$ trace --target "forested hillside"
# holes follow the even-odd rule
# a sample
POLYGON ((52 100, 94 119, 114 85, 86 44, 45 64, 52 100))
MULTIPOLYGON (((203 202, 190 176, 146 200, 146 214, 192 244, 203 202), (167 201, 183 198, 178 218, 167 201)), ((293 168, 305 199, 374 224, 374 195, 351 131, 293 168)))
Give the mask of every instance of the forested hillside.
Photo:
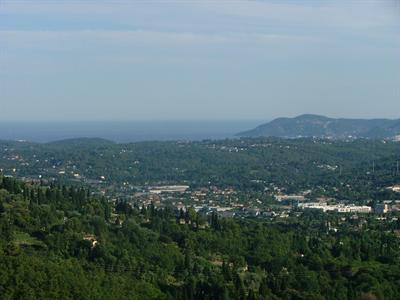
POLYGON ((318 139, 298 139, 290 140, 270 138, 240 139, 194 142, 145 142, 125 144, 116 144, 98 139, 81 139, 42 144, 22 142, 0 142, 0 164, 4 174, 35 179, 42 178, 68 183, 77 181, 91 183, 102 179, 108 185, 114 184, 149 185, 186 183, 193 187, 202 187, 212 185, 220 187, 233 187, 240 190, 255 190, 262 191, 271 184, 286 189, 290 192, 297 192, 307 189, 324 188, 330 196, 355 200, 371 198, 380 193, 384 187, 398 183, 400 176, 395 164, 400 161, 400 143, 377 140, 333 141, 318 139), (351 186, 351 191, 348 190, 347 186, 351 186))
POLYGON ((289 218, 281 222, 272 223, 260 220, 244 219, 222 219, 214 214, 207 218, 189 210, 185 213, 166 208, 157 210, 154 206, 140 207, 122 202, 110 203, 102 199, 95 199, 86 189, 61 186, 48 186, 37 184, 25 184, 10 178, 0 177, 0 299, 7 299, 366 299, 395 299, 400 293, 400 241, 395 233, 400 227, 399 221, 386 224, 369 223, 368 229, 361 224, 356 231, 350 224, 342 224, 340 233, 329 231, 327 223, 340 223, 339 216, 307 213, 298 218, 289 218))
POLYGON ((390 120, 392 119, 346 119, 342 118, 336 119, 318 115, 305 114, 292 118, 278 118, 270 122, 261 125, 251 130, 237 134, 240 136, 255 137, 265 136, 263 137, 283 137, 287 138, 308 137, 331 138, 336 139, 359 138, 392 138, 400 134, 400 119, 390 120))

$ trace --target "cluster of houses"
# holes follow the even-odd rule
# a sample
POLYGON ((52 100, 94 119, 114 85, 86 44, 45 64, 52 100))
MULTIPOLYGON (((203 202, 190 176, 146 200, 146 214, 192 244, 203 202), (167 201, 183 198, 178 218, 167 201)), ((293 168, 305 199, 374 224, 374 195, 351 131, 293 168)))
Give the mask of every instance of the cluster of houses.
POLYGON ((325 202, 307 202, 305 203, 299 203, 297 206, 298 208, 306 210, 320 210, 324 212, 329 212, 329 211, 333 212, 344 213, 368 213, 372 212, 372 207, 363 205, 359 206, 352 204, 345 204, 341 203, 335 204, 329 204, 325 202))
POLYGON ((376 204, 372 207, 373 206, 360 205, 339 203, 335 204, 329 204, 325 202, 312 202, 298 203, 297 207, 304 210, 320 210, 324 212, 352 213, 374 213, 380 215, 385 214, 391 212, 400 212, 400 200, 387 200, 376 204))

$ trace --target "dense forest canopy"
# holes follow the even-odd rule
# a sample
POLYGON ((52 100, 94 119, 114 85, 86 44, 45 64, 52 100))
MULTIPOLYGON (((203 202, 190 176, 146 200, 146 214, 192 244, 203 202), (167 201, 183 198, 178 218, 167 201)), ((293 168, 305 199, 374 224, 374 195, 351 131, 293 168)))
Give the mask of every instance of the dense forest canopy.
POLYGON ((249 219, 222 219, 215 214, 205 217, 190 210, 184 212, 166 208, 158 209, 153 206, 141 207, 122 202, 110 203, 104 199, 94 197, 86 189, 65 186, 22 183, 12 178, 0 177, 0 299, 229 299, 395 299, 400 293, 400 241, 396 233, 400 226, 400 222, 377 223, 373 218, 351 219, 347 222, 342 221, 343 217, 334 214, 308 213, 279 222, 271 222, 249 219), (329 230, 330 226, 341 227, 338 232, 329 230))

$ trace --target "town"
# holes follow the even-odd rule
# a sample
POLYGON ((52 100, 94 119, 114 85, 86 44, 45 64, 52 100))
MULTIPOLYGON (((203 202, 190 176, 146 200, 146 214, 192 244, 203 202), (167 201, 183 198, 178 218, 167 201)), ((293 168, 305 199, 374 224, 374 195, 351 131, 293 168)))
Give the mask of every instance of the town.
POLYGON ((72 184, 89 188, 92 194, 105 198, 111 203, 126 201, 129 205, 146 206, 153 205, 159 208, 168 207, 185 211, 190 208, 206 216, 215 213, 224 218, 258 218, 271 220, 288 218, 312 210, 327 213, 352 214, 374 214, 381 219, 388 215, 397 215, 400 207, 400 186, 397 181, 399 169, 398 161, 394 160, 394 171, 390 170, 393 180, 380 183, 378 179, 388 177, 385 167, 387 163, 385 158, 373 162, 373 169, 367 169, 361 176, 359 168, 364 166, 362 156, 358 161, 337 159, 336 163, 329 162, 323 157, 310 157, 308 162, 297 163, 298 169, 281 177, 279 169, 287 167, 283 161, 294 158, 300 150, 326 149, 332 152, 338 147, 347 147, 349 152, 358 151, 359 144, 373 144, 377 152, 393 151, 395 156, 398 142, 354 141, 345 142, 326 140, 304 140, 244 139, 220 141, 152 143, 123 145, 83 139, 66 143, 67 147, 61 147, 56 143, 44 145, 25 142, 0 142, 0 171, 4 176, 19 178, 27 183, 46 184, 72 184), (233 158, 239 165, 242 160, 257 159, 262 162, 269 157, 281 156, 281 162, 275 160, 262 166, 255 164, 249 168, 244 168, 236 174, 227 169, 228 175, 218 175, 220 169, 210 172, 201 165, 193 168, 186 157, 174 157, 182 149, 189 152, 199 153, 209 160, 204 167, 212 166, 215 155, 221 155, 222 162, 216 162, 223 165, 222 171, 233 158), (157 147, 169 147, 171 152, 161 156, 151 156, 151 151, 157 151, 157 147), (304 178, 295 176, 300 168, 315 177, 304 183, 304 178), (86 151, 91 151, 96 157, 86 162, 86 151), (167 160, 171 161, 171 155, 177 163, 170 163, 166 170, 162 165, 167 160), (354 191, 360 188, 368 196, 364 197, 354 191), (159 169, 148 171, 153 164, 157 164, 159 169), (108 166, 103 166, 104 159, 111 159, 108 166), (321 175, 326 177, 326 182, 318 182, 321 175), (121 157, 128 162, 120 165, 121 157), (146 161, 143 155, 150 153, 146 161), (236 181, 237 176, 243 177, 240 181, 236 181), (74 144, 79 143, 78 152, 74 144), (372 182, 365 186, 366 181, 372 182), (353 180, 356 175, 359 179, 353 180))

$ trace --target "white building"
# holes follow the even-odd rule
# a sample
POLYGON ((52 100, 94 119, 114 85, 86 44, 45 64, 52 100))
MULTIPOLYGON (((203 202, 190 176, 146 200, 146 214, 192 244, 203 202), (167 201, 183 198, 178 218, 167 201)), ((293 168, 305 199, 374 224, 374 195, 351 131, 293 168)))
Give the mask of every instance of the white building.
POLYGON ((372 211, 371 207, 367 206, 357 206, 353 204, 347 205, 341 204, 329 205, 326 203, 308 202, 310 203, 301 203, 297 206, 302 209, 322 210, 323 212, 332 211, 340 213, 369 213, 372 211))

